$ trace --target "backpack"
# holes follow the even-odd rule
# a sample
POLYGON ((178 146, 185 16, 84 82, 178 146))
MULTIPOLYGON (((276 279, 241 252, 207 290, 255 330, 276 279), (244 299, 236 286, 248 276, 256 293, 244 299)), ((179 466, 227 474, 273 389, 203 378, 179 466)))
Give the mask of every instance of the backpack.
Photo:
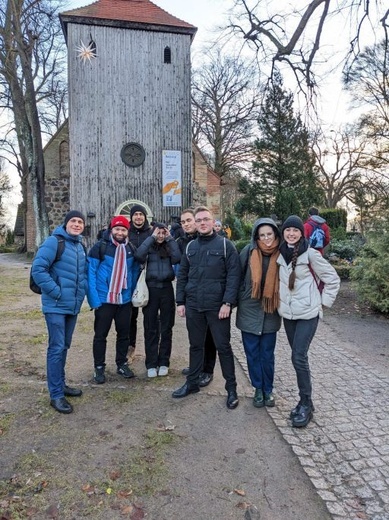
MULTIPOLYGON (((57 246, 57 250, 55 259, 52 265, 60 260, 65 248, 65 240, 64 238, 57 235, 54 235, 56 238, 58 242, 57 246)), ((32 268, 30 271, 29 286, 31 291, 37 294, 42 294, 42 290, 41 290, 40 286, 37 285, 33 278, 32 273, 32 268)), ((84 247, 85 254, 87 254, 85 246, 82 243, 83 249, 84 247)))
POLYGON ((321 224, 317 224, 314 228, 314 229, 310 236, 309 241, 309 245, 314 248, 317 249, 321 249, 324 247, 325 239, 325 235, 324 231, 321 226, 321 224))

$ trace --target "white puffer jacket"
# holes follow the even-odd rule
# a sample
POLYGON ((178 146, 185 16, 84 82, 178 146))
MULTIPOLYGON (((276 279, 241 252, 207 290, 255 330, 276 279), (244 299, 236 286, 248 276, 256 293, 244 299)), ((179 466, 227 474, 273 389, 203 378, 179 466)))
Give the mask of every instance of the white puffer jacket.
POLYGON ((279 256, 277 262, 280 266, 279 274, 280 278, 280 304, 278 310, 279 314, 283 317, 292 320, 304 319, 308 320, 318 316, 322 318, 323 314, 322 306, 331 307, 335 300, 340 287, 340 279, 334 268, 325 260, 319 252, 312 248, 308 248, 304 253, 298 256, 295 270, 296 276, 295 285, 292 291, 288 288, 289 278, 292 271, 292 264, 287 265, 282 255, 279 256), (319 281, 324 282, 324 288, 321 295, 318 288, 319 281), (309 267, 309 265, 317 277, 316 281, 309 267))

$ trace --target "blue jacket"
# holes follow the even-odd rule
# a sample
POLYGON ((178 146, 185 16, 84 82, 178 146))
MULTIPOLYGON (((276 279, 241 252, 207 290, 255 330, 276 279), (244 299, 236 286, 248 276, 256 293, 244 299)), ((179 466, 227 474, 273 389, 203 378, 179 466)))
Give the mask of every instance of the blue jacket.
POLYGON ((43 313, 51 313, 75 315, 79 313, 82 304, 87 290, 87 260, 82 242, 82 237, 69 235, 62 225, 56 228, 51 236, 46 239, 38 250, 32 265, 32 275, 35 282, 42 290, 41 300, 43 313), (60 259, 55 263, 58 245, 58 241, 54 235, 62 236, 65 241, 65 247, 60 259))
MULTIPOLYGON (((107 299, 114 262, 116 247, 110 239, 110 231, 104 235, 103 241, 105 241, 105 250, 102 260, 100 257, 100 245, 101 241, 97 242, 90 250, 88 256, 88 290, 87 297, 89 305, 93 309, 99 308, 102 304, 107 303, 107 299)), ((130 303, 140 271, 139 263, 134 259, 134 248, 127 244, 126 248, 127 254, 127 289, 122 289, 122 296, 123 304, 130 303)))

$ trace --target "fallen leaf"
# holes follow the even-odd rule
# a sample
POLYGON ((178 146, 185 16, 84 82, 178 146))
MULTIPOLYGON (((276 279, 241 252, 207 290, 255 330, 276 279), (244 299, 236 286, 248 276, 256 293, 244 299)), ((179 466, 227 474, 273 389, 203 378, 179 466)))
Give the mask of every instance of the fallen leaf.
POLYGON ((59 508, 57 504, 51 504, 46 510, 46 514, 49 518, 54 519, 58 518, 59 512, 59 508))
POLYGON ((243 490, 238 489, 234 489, 234 492, 240 496, 246 496, 246 492, 243 490))
POLYGON ((106 493, 110 495, 112 492, 112 488, 107 488, 106 491, 106 493))
POLYGON ((111 471, 109 475, 110 479, 114 481, 118 479, 121 475, 120 471, 116 470, 112 471, 111 471))
POLYGON ((243 501, 236 503, 236 507, 243 510, 247 510, 250 506, 250 504, 246 502, 241 502, 243 501))
POLYGON ((134 492, 131 490, 120 490, 117 494, 118 498, 126 498, 132 494, 134 492))
POLYGON ((142 520, 145 516, 144 510, 136 506, 134 506, 133 509, 134 509, 133 512, 130 517, 131 520, 142 520))
POLYGON ((92 488, 92 486, 88 483, 89 484, 84 484, 81 489, 83 490, 81 491, 87 492, 91 490, 92 488))
POLYGON ((121 512, 123 515, 127 515, 132 513, 133 511, 133 507, 130 503, 130 505, 124 506, 125 507, 121 508, 121 512))

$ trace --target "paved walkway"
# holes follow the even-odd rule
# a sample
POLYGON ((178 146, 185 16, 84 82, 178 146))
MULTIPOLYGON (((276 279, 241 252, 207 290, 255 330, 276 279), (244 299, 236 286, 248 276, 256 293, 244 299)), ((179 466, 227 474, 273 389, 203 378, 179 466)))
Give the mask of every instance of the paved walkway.
MULTIPOLYGON (((322 322, 310 348, 310 360, 313 382, 315 412, 313 421, 304 429, 292 428, 288 417, 297 400, 297 389, 295 375, 290 359, 290 349, 283 329, 279 332, 276 350, 276 366, 275 389, 277 400, 276 407, 268 411, 282 435, 299 459, 304 469, 335 520, 389 520, 389 374, 372 369, 340 346, 335 335, 330 335, 322 322)), ((247 365, 239 330, 232 328, 232 342, 235 354, 248 377, 247 365)))

